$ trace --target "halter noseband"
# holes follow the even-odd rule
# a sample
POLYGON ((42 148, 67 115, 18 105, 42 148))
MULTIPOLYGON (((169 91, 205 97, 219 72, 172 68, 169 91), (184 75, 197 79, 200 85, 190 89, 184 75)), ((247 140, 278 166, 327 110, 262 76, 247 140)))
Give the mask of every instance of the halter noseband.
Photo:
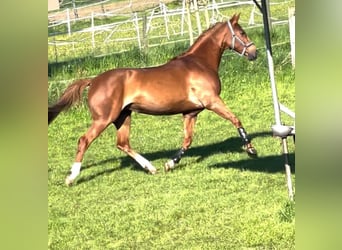
POLYGON ((230 22, 231 21, 227 21, 228 28, 230 29, 232 37, 232 41, 231 50, 232 50, 241 56, 243 56, 245 53, 247 48, 254 44, 255 43, 251 42, 247 44, 240 39, 234 32, 233 28, 230 22), (243 51, 240 53, 235 50, 234 51, 235 45, 235 39, 237 39, 244 47, 243 51))

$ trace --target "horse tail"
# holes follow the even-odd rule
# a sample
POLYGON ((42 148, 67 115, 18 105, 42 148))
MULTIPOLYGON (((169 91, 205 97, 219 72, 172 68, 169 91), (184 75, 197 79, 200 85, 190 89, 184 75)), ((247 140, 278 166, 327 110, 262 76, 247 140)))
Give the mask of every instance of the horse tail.
POLYGON ((68 110, 68 109, 76 103, 80 102, 81 100, 82 94, 85 88, 90 85, 91 79, 81 79, 74 82, 70 85, 69 85, 60 98, 54 105, 48 107, 48 124, 49 124, 58 116, 60 112, 68 110))

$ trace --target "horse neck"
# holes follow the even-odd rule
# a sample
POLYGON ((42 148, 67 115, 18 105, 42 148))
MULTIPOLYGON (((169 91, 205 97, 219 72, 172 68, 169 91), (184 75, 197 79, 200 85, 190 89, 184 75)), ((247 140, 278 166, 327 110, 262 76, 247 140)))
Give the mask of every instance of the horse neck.
POLYGON ((222 47, 222 42, 226 33, 222 31, 223 27, 222 25, 216 28, 211 33, 210 30, 203 35, 199 37, 186 53, 186 54, 194 56, 197 58, 201 58, 207 65, 217 71, 219 66, 224 49, 222 47))

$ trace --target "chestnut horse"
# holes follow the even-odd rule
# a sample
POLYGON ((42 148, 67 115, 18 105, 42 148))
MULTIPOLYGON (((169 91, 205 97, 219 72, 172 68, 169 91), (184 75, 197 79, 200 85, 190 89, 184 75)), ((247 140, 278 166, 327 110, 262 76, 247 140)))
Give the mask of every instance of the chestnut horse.
POLYGON ((238 23, 239 15, 235 14, 229 21, 217 23, 200 35, 191 47, 185 52, 163 65, 147 68, 125 68, 108 70, 92 79, 80 79, 69 85, 56 104, 48 108, 48 124, 54 120, 61 111, 66 110, 81 99, 83 90, 88 87, 88 105, 92 118, 92 124, 86 133, 79 138, 75 161, 71 168, 71 174, 66 177, 66 184, 70 185, 80 173, 81 163, 85 152, 93 141, 113 122, 117 130, 117 147, 135 160, 139 165, 150 173, 155 174, 157 169, 146 159, 131 148, 129 141, 129 137, 132 111, 153 115, 169 115, 182 113, 184 121, 184 140, 181 148, 165 165, 166 171, 174 168, 192 142, 195 123, 198 114, 205 109, 211 110, 220 116, 230 121, 236 128, 243 141, 244 147, 249 155, 257 154, 241 122, 224 103, 219 96, 221 89, 221 84, 218 74, 218 70, 222 54, 228 48, 251 60, 256 59, 257 55, 256 47, 238 23))

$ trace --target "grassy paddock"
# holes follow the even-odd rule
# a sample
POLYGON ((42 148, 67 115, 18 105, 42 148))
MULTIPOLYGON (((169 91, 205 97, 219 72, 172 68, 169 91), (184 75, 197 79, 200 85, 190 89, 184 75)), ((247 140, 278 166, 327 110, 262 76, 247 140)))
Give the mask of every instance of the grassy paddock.
MULTIPOLYGON (((48 129, 48 249, 55 249, 294 249, 295 229, 295 204, 288 201, 280 140, 272 137, 270 128, 274 121, 272 98, 264 50, 261 48, 260 56, 256 61, 250 62, 230 52, 224 53, 219 72, 222 82, 222 98, 242 121, 260 155, 255 159, 249 158, 241 148, 242 143, 235 128, 228 122, 209 111, 204 111, 199 115, 195 129, 195 136, 192 146, 174 171, 167 174, 163 172, 163 164, 180 148, 183 137, 181 116, 151 116, 134 113, 132 119, 131 144, 157 167, 159 173, 154 176, 148 175, 130 158, 115 148, 115 128, 110 127, 92 144, 85 156, 82 171, 74 186, 67 188, 64 184, 64 179, 70 168, 74 158, 78 139, 86 130, 91 123, 87 107, 83 105, 60 115, 48 129)), ((51 69, 49 87, 49 102, 53 102, 69 82, 58 82, 62 80, 97 74, 112 67, 140 67, 164 63, 187 47, 181 44, 151 49, 148 55, 143 55, 136 49, 127 54, 95 59, 85 58, 54 65, 51 69)), ((288 59, 289 43, 274 48, 275 70, 279 96, 282 103, 295 110, 295 75, 288 59)), ((273 40, 288 41, 287 26, 274 29, 273 40)), ((295 182, 294 142, 289 139, 290 161, 295 182)), ((260 48, 263 44, 262 32, 248 33, 260 48)), ((291 124, 290 118, 284 117, 285 122, 291 124)))

